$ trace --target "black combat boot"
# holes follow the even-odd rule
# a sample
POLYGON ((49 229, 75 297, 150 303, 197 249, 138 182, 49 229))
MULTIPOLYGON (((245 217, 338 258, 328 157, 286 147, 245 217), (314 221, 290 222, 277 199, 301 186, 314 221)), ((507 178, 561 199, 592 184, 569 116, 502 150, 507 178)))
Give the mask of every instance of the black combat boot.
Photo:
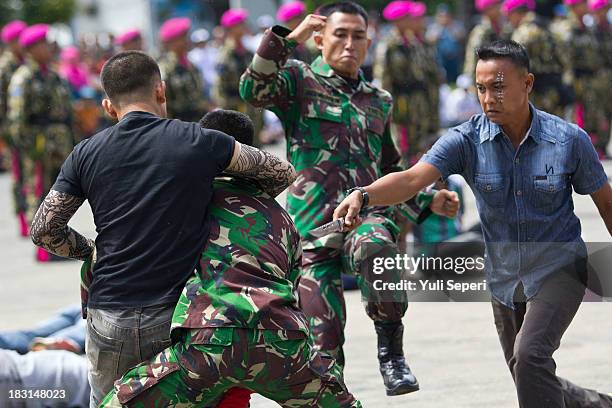
POLYGON ((387 395, 392 396, 410 393, 419 390, 419 385, 417 380, 406 363, 404 358, 402 345, 403 335, 403 325, 401 322, 391 323, 375 323, 375 327, 378 337, 378 356, 381 374, 385 385, 387 395))

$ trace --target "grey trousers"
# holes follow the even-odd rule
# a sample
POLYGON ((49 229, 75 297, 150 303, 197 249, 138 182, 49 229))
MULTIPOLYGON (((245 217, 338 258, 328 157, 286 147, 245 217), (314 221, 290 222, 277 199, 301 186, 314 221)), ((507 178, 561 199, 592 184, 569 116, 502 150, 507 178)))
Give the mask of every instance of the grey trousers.
POLYGON ((596 391, 580 387, 556 375, 556 365, 552 355, 560 345, 561 339, 576 313, 584 296, 585 288, 575 273, 564 271, 560 271, 548 277, 536 296, 524 302, 515 302, 514 310, 493 299, 494 319, 505 358, 515 383, 520 408, 612 408, 612 398, 596 391))
POLYGON ((112 310, 88 308, 86 350, 88 365, 88 377, 91 388, 90 407, 97 407, 107 393, 112 389, 114 381, 118 379, 130 368, 152 357, 171 345, 170 332, 171 320, 175 305, 164 305, 130 309, 112 310))

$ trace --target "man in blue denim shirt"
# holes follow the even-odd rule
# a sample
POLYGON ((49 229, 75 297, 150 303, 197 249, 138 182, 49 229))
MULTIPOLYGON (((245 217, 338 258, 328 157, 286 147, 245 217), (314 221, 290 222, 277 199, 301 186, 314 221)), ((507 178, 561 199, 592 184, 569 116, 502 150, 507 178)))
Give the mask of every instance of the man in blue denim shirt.
POLYGON ((577 311, 584 294, 583 276, 586 268, 586 249, 581 237, 581 225, 573 210, 572 189, 580 194, 590 194, 608 230, 612 235, 612 188, 587 134, 576 126, 535 108, 527 99, 534 85, 534 76, 529 71, 529 59, 524 48, 513 41, 499 41, 477 50, 476 86, 480 103, 484 113, 451 130, 437 142, 418 164, 403 172, 392 173, 347 197, 335 211, 334 218, 344 217, 348 229, 359 223, 358 214, 368 194, 370 205, 391 205, 405 200, 440 177, 446 178, 452 174, 462 174, 474 192, 487 248, 486 271, 491 292, 495 322, 507 362, 516 385, 520 408, 565 407, 612 407, 612 397, 584 389, 556 376, 552 355, 559 346, 561 338, 577 311))

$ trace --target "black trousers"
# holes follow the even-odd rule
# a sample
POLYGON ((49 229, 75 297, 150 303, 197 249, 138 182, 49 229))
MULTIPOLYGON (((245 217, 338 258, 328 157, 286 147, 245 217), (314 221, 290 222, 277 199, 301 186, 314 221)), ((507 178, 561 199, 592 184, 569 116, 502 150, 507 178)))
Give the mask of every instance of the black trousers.
MULTIPOLYGON (((559 271, 547 279, 536 296, 528 300, 514 303, 515 309, 511 309, 494 299, 492 303, 495 323, 505 358, 516 386, 520 408, 571 408, 586 407, 593 408, 612 407, 612 397, 576 385, 562 378, 556 376, 556 365, 552 355, 558 348, 563 335, 573 319, 581 303, 586 288, 574 272, 559 271)), ((524 293, 520 284, 516 292, 524 293)))

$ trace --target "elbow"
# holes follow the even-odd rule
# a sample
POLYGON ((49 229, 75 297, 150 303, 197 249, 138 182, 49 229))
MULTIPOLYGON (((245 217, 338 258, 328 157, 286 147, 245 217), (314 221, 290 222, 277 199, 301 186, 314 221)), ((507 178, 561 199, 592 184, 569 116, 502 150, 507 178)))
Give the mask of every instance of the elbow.
POLYGON ((32 226, 30 230, 30 238, 34 245, 38 246, 42 246, 45 234, 43 231, 32 226))

